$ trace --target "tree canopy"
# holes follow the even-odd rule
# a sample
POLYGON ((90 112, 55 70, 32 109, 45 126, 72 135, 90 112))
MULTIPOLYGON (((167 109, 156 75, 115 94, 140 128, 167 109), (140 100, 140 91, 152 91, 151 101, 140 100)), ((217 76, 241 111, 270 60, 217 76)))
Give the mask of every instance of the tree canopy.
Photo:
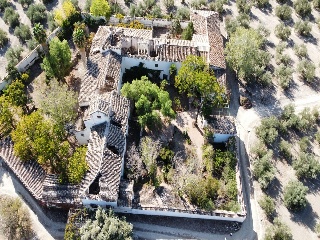
POLYGON ((111 9, 109 3, 105 0, 92 0, 90 9, 90 13, 94 16, 104 16, 108 19, 110 17, 111 13, 111 9))
POLYGON ((251 28, 247 29, 239 26, 233 34, 231 34, 229 42, 226 45, 226 59, 229 64, 237 73, 239 77, 247 81, 261 77, 270 59, 270 54, 262 49, 265 43, 265 37, 256 30, 251 28))
POLYGON ((16 80, 10 84, 4 91, 4 95, 6 98, 10 103, 11 104, 17 106, 24 106, 27 102, 27 96, 24 89, 25 87, 21 80, 16 80))
POLYGON ((284 202, 286 207, 291 210, 295 211, 305 207, 307 203, 306 195, 308 190, 308 187, 304 186, 301 182, 292 180, 285 186, 284 193, 284 202))
POLYGON ((63 22, 70 17, 76 13, 77 11, 76 7, 74 5, 71 0, 66 0, 62 2, 62 7, 57 10, 54 11, 54 18, 57 23, 61 26, 62 26, 63 22))
POLYGON ((17 116, 22 113, 22 110, 20 108, 12 106, 9 101, 4 97, 6 96, 0 96, 0 139, 2 135, 3 136, 7 136, 14 128, 16 123, 16 116, 17 116))
POLYGON ((126 97, 135 102, 135 107, 139 122, 142 127, 146 126, 151 127, 161 119, 157 111, 159 110, 165 117, 174 118, 175 114, 172 108, 172 101, 170 100, 169 93, 165 91, 160 89, 157 85, 148 80, 147 76, 143 76, 140 80, 133 80, 132 83, 125 83, 121 89, 121 93, 126 97))
POLYGON ((56 77, 58 80, 62 80, 69 70, 71 66, 71 51, 67 41, 66 40, 60 41, 56 36, 50 43, 49 49, 49 53, 44 59, 42 64, 41 65, 42 69, 46 72, 46 76, 50 78, 56 77))
POLYGON ((276 218, 273 223, 273 226, 269 227, 266 232, 265 238, 263 239, 268 240, 291 240, 292 238, 292 234, 290 228, 278 218, 276 218))
POLYGON ((36 23, 33 29, 33 33, 34 37, 39 44, 42 44, 46 42, 46 33, 43 27, 44 26, 39 23, 36 23))
POLYGON ((96 213, 94 220, 89 220, 80 228, 81 240, 94 240, 98 239, 111 240, 132 240, 132 232, 133 228, 132 224, 126 222, 125 219, 120 219, 114 215, 114 213, 110 210, 108 214, 103 208, 99 207, 96 213))

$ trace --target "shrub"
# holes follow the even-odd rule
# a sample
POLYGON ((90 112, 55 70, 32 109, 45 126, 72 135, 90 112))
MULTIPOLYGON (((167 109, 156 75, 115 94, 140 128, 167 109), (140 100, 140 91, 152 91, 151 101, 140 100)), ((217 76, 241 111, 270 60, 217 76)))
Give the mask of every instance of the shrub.
POLYGON ((290 38, 291 33, 291 29, 290 27, 286 27, 284 23, 282 23, 278 24, 275 28, 275 33, 276 37, 277 37, 282 40, 284 40, 282 41, 288 40, 289 36, 290 38))
POLYGON ((286 185, 286 186, 284 190, 284 202, 286 207, 290 210, 291 210, 295 211, 305 207, 307 203, 306 195, 308 190, 308 187, 304 186, 301 182, 293 180, 286 185))
POLYGON ((42 4, 32 4, 28 9, 26 14, 30 20, 32 24, 43 22, 47 17, 46 12, 46 7, 42 4))
POLYGON ((318 222, 315 227, 315 231, 318 237, 320 237, 320 223, 318 222))
POLYGON ((190 12, 189 8, 185 7, 179 7, 176 14, 176 18, 182 20, 189 20, 190 18, 190 12))
POLYGON ((239 12, 240 13, 244 13, 248 14, 250 12, 251 8, 251 4, 249 3, 247 2, 249 1, 243 0, 236 0, 236 5, 239 12))
POLYGON ((282 5, 280 5, 276 7, 275 12, 276 16, 282 20, 289 20, 291 19, 292 9, 286 4, 282 5))
POLYGON ((4 11, 5 9, 6 8, 10 6, 10 4, 8 0, 0 0, 0 12, 4 11))
POLYGON ((319 129, 315 135, 315 139, 318 143, 319 145, 320 143, 320 132, 319 129))
POLYGON ((21 82, 23 81, 16 79, 18 80, 13 81, 4 91, 4 95, 6 98, 10 103, 11 104, 15 106, 23 106, 26 104, 27 100, 27 96, 25 93, 25 89, 24 91, 25 85, 21 82))
POLYGON ((18 2, 23 6, 21 7, 26 8, 30 6, 34 1, 35 0, 20 0, 18 2))
POLYGON ((275 211, 275 204, 274 200, 270 197, 266 195, 264 195, 262 199, 259 200, 259 204, 262 209, 263 209, 266 214, 268 218, 272 217, 275 211))
POLYGON ((1 29, 0 30, 0 49, 2 48, 8 43, 9 39, 7 33, 8 32, 6 32, 1 29))
POLYGON ((50 31, 52 31, 56 29, 59 25, 57 23, 54 18, 54 14, 50 13, 48 13, 47 18, 48 27, 50 31))
POLYGON ((301 17, 305 17, 311 14, 311 5, 308 0, 296 0, 293 4, 295 10, 297 14, 301 16, 301 17))
POLYGON ((299 20, 299 21, 295 23, 294 28, 297 33, 301 36, 302 36, 306 37, 310 35, 312 28, 312 27, 309 22, 310 21, 305 21, 299 20))
POLYGON ((283 4, 287 3, 288 0, 276 0, 278 3, 283 4))
POLYGON ((31 38, 31 39, 26 41, 27 46, 29 50, 33 50, 34 49, 38 46, 38 42, 33 38, 31 38))
POLYGON ((224 3, 225 5, 227 1, 225 0, 217 0, 215 1, 210 3, 209 6, 210 10, 220 13, 218 14, 221 15, 224 11, 224 7, 223 9, 224 3))
POLYGON ((253 174, 259 183, 262 189, 266 189, 274 178, 275 176, 275 168, 273 164, 271 162, 272 157, 272 153, 270 150, 268 153, 261 158, 256 159, 253 165, 253 174))
POLYGON ((282 63, 281 63, 277 69, 276 68, 275 75, 277 78, 282 89, 283 88, 285 90, 289 88, 290 82, 292 78, 292 74, 293 72, 291 68, 286 66, 282 63))
POLYGON ((276 63, 279 64, 285 64, 283 65, 288 66, 291 61, 291 59, 289 55, 287 54, 276 54, 276 63))
POLYGON ((319 176, 320 172, 320 164, 313 154, 304 153, 300 153, 299 157, 293 162, 293 168, 295 169, 297 177, 300 178, 311 178, 315 179, 319 176))
POLYGON ((190 4, 192 8, 196 9, 200 9, 207 4, 207 1, 205 0, 192 0, 190 4))
POLYGON ((313 0, 313 5, 316 10, 319 10, 320 8, 320 0, 313 0))
POLYGON ((19 14, 11 7, 7 7, 4 12, 3 19, 11 28, 14 28, 19 25, 20 19, 19 14))
POLYGON ((167 11, 168 12, 174 9, 175 5, 174 4, 174 0, 163 0, 163 3, 167 11))
POLYGON ((26 42, 27 40, 31 39, 31 34, 30 27, 27 25, 21 23, 20 26, 17 26, 14 31, 14 35, 18 37, 22 42, 26 42))
POLYGON ((266 146, 261 142, 259 141, 253 146, 252 151, 252 152, 255 156, 256 155, 257 158, 261 158, 267 154, 267 150, 266 146))
POLYGON ((300 131, 307 131, 311 129, 315 124, 316 123, 316 119, 315 117, 310 110, 311 109, 307 107, 303 109, 303 110, 300 114, 300 118, 298 122, 298 126, 297 126, 300 131))
POLYGON ((279 120, 274 116, 273 116, 266 118, 262 119, 260 126, 256 129, 256 133, 259 138, 267 144, 271 144, 275 141, 278 136, 278 134, 279 120))
POLYGON ((304 152, 307 151, 310 146, 310 142, 308 137, 306 136, 305 136, 301 138, 299 142, 300 151, 304 152))
POLYGON ((284 140, 281 140, 280 144, 279 145, 279 150, 282 156, 286 158, 290 158, 292 157, 291 150, 291 145, 289 144, 290 143, 284 140))
POLYGON ((315 64, 308 60, 303 60, 299 62, 297 67, 297 71, 300 75, 300 78, 305 81, 310 82, 312 82, 314 80, 315 74, 315 68, 316 70, 315 64))
POLYGON ((272 80, 273 76, 272 76, 271 72, 267 71, 265 72, 258 77, 259 82, 264 86, 270 86, 272 84, 272 80))
POLYGON ((307 46, 306 48, 305 44, 300 44, 302 45, 295 45, 294 48, 295 53, 297 57, 302 58, 306 58, 307 56, 307 46))
POLYGON ((272 226, 268 228, 267 228, 264 240, 291 240, 292 238, 292 234, 290 228, 284 223, 279 220, 281 219, 276 218, 274 221, 272 226))
POLYGON ((194 31, 193 23, 191 22, 189 23, 188 24, 187 28, 183 30, 182 35, 182 39, 187 40, 191 40, 193 35, 194 31))
POLYGON ((269 0, 255 0, 256 4, 258 8, 266 8, 264 7, 268 6, 269 2, 269 0))
POLYGON ((6 58, 8 62, 9 62, 14 65, 15 65, 20 61, 21 55, 21 54, 23 50, 21 46, 20 46, 13 48, 11 47, 8 49, 5 55, 6 58))

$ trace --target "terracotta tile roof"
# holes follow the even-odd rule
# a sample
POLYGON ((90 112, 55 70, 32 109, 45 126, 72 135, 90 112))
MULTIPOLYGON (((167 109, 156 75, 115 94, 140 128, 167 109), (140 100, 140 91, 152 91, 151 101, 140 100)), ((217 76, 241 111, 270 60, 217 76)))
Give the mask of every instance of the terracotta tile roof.
POLYGON ((110 123, 109 130, 107 137, 107 147, 113 147, 118 151, 119 155, 122 155, 124 153, 125 149, 125 143, 126 139, 124 133, 121 128, 118 127, 110 123))
POLYGON ((126 98, 122 96, 114 91, 110 94, 112 95, 110 104, 111 108, 110 116, 111 120, 119 124, 124 131, 127 127, 127 123, 129 115, 130 105, 130 101, 126 98))
POLYGON ((79 95, 79 101, 80 105, 85 102, 88 103, 92 100, 94 100, 96 95, 103 95, 115 89, 117 89, 118 83, 120 80, 121 65, 122 57, 113 51, 110 50, 103 53, 97 52, 99 53, 91 54, 90 55, 87 62, 87 70, 82 79, 80 92, 79 95))
POLYGON ((102 98, 97 98, 91 101, 89 106, 88 113, 89 115, 97 111, 99 111, 105 113, 107 116, 109 112, 110 100, 109 102, 110 96, 110 94, 106 94, 102 96, 104 97, 102 98))

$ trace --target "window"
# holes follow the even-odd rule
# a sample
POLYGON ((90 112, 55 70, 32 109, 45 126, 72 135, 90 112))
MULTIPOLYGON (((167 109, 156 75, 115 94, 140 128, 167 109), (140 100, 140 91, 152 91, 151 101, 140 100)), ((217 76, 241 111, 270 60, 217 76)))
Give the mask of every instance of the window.
POLYGON ((155 64, 155 67, 158 67, 158 64, 155 64))
POLYGON ((101 116, 97 116, 97 118, 101 118, 101 116))

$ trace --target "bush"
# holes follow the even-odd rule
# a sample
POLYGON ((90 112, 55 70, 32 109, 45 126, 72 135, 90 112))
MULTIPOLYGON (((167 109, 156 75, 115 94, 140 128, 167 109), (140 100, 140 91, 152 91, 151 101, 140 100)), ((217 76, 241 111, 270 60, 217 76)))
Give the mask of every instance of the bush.
POLYGON ((305 136, 301 138, 299 142, 300 151, 304 152, 307 151, 310 146, 310 142, 308 137, 306 136, 305 136))
POLYGON ((282 20, 289 20, 291 19, 292 9, 286 4, 278 6, 277 6, 275 10, 275 12, 276 16, 282 20))
POLYGON ((261 158, 267 154, 267 150, 266 146, 261 142, 259 141, 253 146, 252 151, 252 152, 255 156, 256 154, 256 158, 261 158))
POLYGON ((236 5, 239 12, 240 13, 244 13, 248 14, 250 12, 251 8, 251 4, 249 3, 245 0, 236 0, 236 5))
POLYGON ((2 48, 8 43, 9 39, 7 35, 7 32, 6 32, 1 29, 0 30, 0 49, 2 48))
POLYGON ((314 80, 315 74, 315 68, 316 70, 315 64, 308 60, 303 60, 299 62, 297 67, 297 71, 300 75, 300 78, 305 81, 310 82, 312 82, 314 80))
POLYGON ((8 0, 0 0, 0 12, 3 12, 5 9, 6 8, 10 6, 10 4, 8 0))
POLYGON ((272 217, 275 211, 275 204, 274 200, 270 197, 266 195, 264 195, 262 199, 259 200, 259 204, 262 209, 263 209, 266 214, 268 218, 272 217))
POLYGON ((271 144, 275 141, 278 136, 278 134, 279 120, 274 116, 273 116, 266 118, 262 119, 260 126, 256 129, 256 133, 259 138, 267 144, 271 144))
POLYGON ((57 23, 54 18, 54 14, 50 13, 48 13, 47 18, 48 27, 50 31, 52 31, 56 29, 59 25, 57 23))
POLYGON ((308 0, 296 0, 293 4, 295 10, 297 14, 301 16, 301 17, 305 17, 311 14, 311 9, 312 11, 311 5, 308 0))
POLYGON ((315 135, 315 139, 318 143, 319 145, 320 143, 320 132, 319 129, 315 135))
POLYGON ((315 117, 310 110, 311 109, 307 107, 303 109, 303 110, 300 114, 300 118, 298 122, 298 126, 297 126, 300 131, 306 131, 310 130, 314 126, 316 122, 316 118, 315 117))
POLYGON ((179 7, 176 14, 176 18, 182 20, 189 20, 190 18, 190 12, 189 8, 185 7, 179 7))
POLYGON ((188 24, 187 28, 183 30, 182 35, 182 39, 187 40, 191 40, 193 35, 194 31, 193 23, 191 22, 189 23, 188 24))
POLYGON ((312 26, 311 26, 309 21, 305 21, 299 20, 299 21, 295 23, 294 28, 297 33, 301 36, 302 36, 306 37, 310 35, 312 28, 312 26))
POLYGON ((272 84, 272 80, 273 76, 272 76, 271 72, 267 71, 265 72, 258 77, 258 81, 264 86, 270 86, 272 84))
POLYGON ((268 6, 269 4, 269 0, 255 0, 256 6, 259 8, 264 8, 268 6))
POLYGON ((275 76, 276 76, 281 87, 282 88, 285 90, 289 88, 290 82, 292 78, 292 74, 293 72, 291 68, 284 65, 285 64, 280 64, 278 68, 277 68, 275 72, 275 76))
POLYGON ((276 63, 278 64, 282 64, 286 66, 288 66, 290 64, 291 60, 290 56, 287 54, 276 54, 276 63))
POLYGON ((316 10, 320 10, 320 0, 313 0, 313 5, 316 10))
POLYGON ((283 4, 287 3, 288 0, 276 0, 278 3, 283 4))
POLYGON ((22 5, 23 8, 27 8, 35 1, 33 0, 21 0, 17 1, 22 5))
POLYGON ((291 150, 291 145, 289 144, 290 143, 284 140, 281 140, 280 144, 279 145, 279 151, 282 156, 286 158, 290 158, 292 157, 291 150))
POLYGON ((221 15, 224 11, 224 7, 223 9, 224 3, 225 5, 227 1, 225 0, 217 0, 215 1, 210 3, 209 6, 210 10, 220 13, 218 14, 221 15))
POLYGON ((291 33, 291 29, 290 27, 286 27, 284 23, 281 23, 277 25, 275 29, 275 33, 276 37, 277 37, 282 40, 284 40, 282 41, 288 40, 289 36, 290 38, 291 33))
POLYGON ((300 44, 302 45, 295 45, 294 48, 295 53, 297 57, 302 58, 306 58, 308 54, 307 53, 307 46, 306 48, 305 44, 300 44))
POLYGON ((31 39, 26 41, 27 46, 29 50, 33 50, 34 49, 38 46, 38 42, 33 38, 31 38, 31 39))
POLYGON ((175 5, 174 4, 174 0, 163 0, 163 3, 167 11, 168 12, 169 12, 174 9, 175 5))
POLYGON ((207 1, 205 0, 192 0, 190 4, 192 8, 196 9, 200 9, 207 4, 207 1))
POLYGON ((26 14, 30 20, 33 25, 36 23, 40 23, 47 19, 46 11, 46 7, 42 4, 32 4, 28 9, 26 14))
POLYGON ((21 23, 20 26, 17 26, 14 31, 14 35, 18 37, 22 42, 26 42, 27 40, 31 39, 31 34, 30 27, 26 25, 21 23))
POLYGON ((293 162, 293 167, 296 171, 296 174, 298 178, 311 178, 315 179, 319 176, 320 172, 320 164, 314 155, 306 153, 300 153, 299 157, 293 162))
POLYGON ((315 227, 315 231, 318 237, 320 237, 320 223, 318 222, 315 227))
POLYGON ((12 28, 14 28, 19 25, 20 19, 19 14, 11 7, 7 7, 4 12, 3 19, 6 22, 4 23, 10 24, 8 25, 12 28))
POLYGON ((271 162, 272 157, 272 153, 270 150, 266 155, 261 158, 256 159, 253 165, 253 174, 259 183, 262 189, 266 189, 274 178, 275 176, 275 168, 273 164, 271 162))
POLYGON ((21 58, 21 54, 23 50, 21 46, 20 46, 13 48, 14 47, 10 47, 7 51, 5 55, 6 58, 8 62, 9 62, 14 65, 15 65, 19 62, 21 58))
POLYGON ((301 209, 305 207, 307 203, 306 195, 309 187, 305 187, 302 183, 298 181, 292 180, 286 186, 284 190, 284 202, 286 207, 290 210, 296 211, 301 209))
POLYGON ((279 220, 281 219, 276 218, 274 221, 272 226, 267 228, 264 240, 292 240, 292 234, 290 228, 284 223, 279 220))

